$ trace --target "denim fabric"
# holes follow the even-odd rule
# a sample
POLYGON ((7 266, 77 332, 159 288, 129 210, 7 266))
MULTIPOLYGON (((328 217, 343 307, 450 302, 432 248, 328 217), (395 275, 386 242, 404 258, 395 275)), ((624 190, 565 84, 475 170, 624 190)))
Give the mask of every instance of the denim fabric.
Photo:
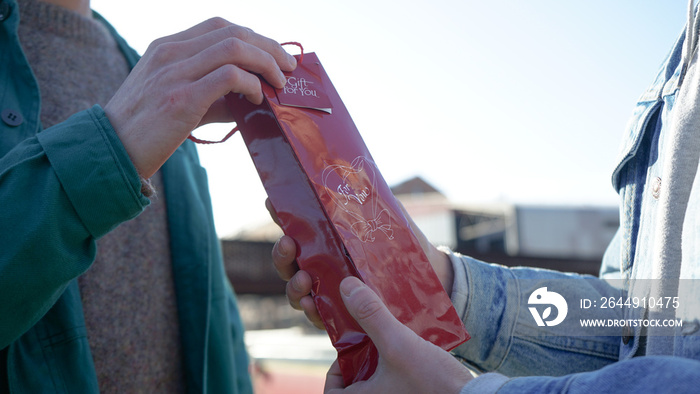
POLYGON ((512 379, 500 386, 499 393, 555 393, 564 392, 573 394, 580 393, 696 393, 700 384, 700 375, 697 371, 698 363, 695 361, 664 356, 650 356, 613 364, 595 372, 574 374, 555 379, 544 377, 527 377, 512 379))
POLYGON ((465 256, 450 254, 455 274, 452 301, 473 338, 452 352, 479 370, 497 372, 514 379, 499 379, 489 374, 490 389, 506 392, 614 392, 635 390, 657 392, 696 392, 700 379, 700 287, 694 283, 700 278, 700 184, 695 166, 678 168, 676 160, 697 160, 700 144, 696 143, 679 147, 680 136, 700 132, 699 99, 700 75, 696 49, 684 56, 685 31, 674 45, 651 86, 642 94, 625 129, 619 159, 612 176, 612 182, 620 197, 620 228, 606 251, 598 278, 530 268, 509 268, 484 263, 465 256), (656 283, 673 284, 681 300, 679 307, 660 311, 647 308, 624 308, 601 311, 606 319, 643 319, 658 316, 669 316, 682 321, 684 325, 665 331, 639 326, 600 331, 602 335, 580 335, 569 325, 563 323, 553 327, 539 327, 528 309, 534 290, 544 287, 553 288, 567 301, 569 308, 566 321, 576 321, 583 311, 571 306, 580 299, 599 300, 603 297, 636 296, 642 297, 654 294, 656 283), (670 179, 685 184, 689 195, 684 204, 672 204, 666 194, 673 192, 668 185, 670 179))
MULTIPOLYGON (((566 323, 551 327, 538 327, 528 309, 528 299, 534 290, 545 286, 565 295, 569 304, 580 298, 596 299, 620 295, 620 290, 592 276, 581 276, 546 270, 525 268, 510 268, 485 263, 463 256, 452 254, 451 258, 455 269, 455 283, 453 287, 452 301, 472 338, 452 352, 480 371, 497 371, 509 376, 522 376, 541 375, 558 376, 578 372, 599 369, 618 359, 620 336, 567 335, 572 332, 566 323), (467 292, 463 291, 465 283, 458 282, 468 277, 467 292)), ((618 319, 617 309, 608 309, 602 318, 618 319)), ((578 320, 570 311, 566 320, 576 324, 578 320)))

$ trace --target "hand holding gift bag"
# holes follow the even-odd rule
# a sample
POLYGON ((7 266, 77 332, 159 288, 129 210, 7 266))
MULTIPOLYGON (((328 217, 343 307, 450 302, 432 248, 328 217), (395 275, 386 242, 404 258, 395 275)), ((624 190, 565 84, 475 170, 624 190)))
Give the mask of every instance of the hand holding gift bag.
POLYGON ((228 94, 227 100, 284 232, 297 241, 297 263, 312 276, 314 301, 331 340, 338 353, 338 361, 346 384, 368 379, 377 367, 377 352, 372 342, 346 310, 338 290, 341 280, 349 275, 358 277, 377 293, 395 317, 423 338, 449 351, 470 338, 412 231, 408 222, 371 156, 351 118, 314 53, 299 55, 297 70, 287 74, 287 85, 278 91, 261 80, 265 101, 257 106, 236 94, 228 94))

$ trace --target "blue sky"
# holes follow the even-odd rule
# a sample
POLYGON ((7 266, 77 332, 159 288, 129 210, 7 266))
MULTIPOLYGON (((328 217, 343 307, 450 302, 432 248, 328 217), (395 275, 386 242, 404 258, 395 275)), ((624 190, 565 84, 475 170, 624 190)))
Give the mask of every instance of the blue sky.
MULTIPOLYGON (((457 203, 507 202, 537 204, 616 205, 617 199, 610 185, 610 174, 615 163, 620 137, 636 100, 650 82, 685 23, 686 0, 640 0, 424 1, 356 0, 351 2, 329 1, 179 1, 93 0, 93 7, 104 15, 141 54, 152 40, 184 29, 209 17, 220 16, 280 41, 300 41, 307 51, 316 52, 357 125, 383 175, 390 185, 420 174, 457 203)), ((233 138, 223 145, 200 147, 200 157, 209 174, 217 228, 222 237, 267 219, 263 204, 265 195, 241 139, 233 138)), ((224 133, 231 127, 216 125, 197 132, 200 137, 224 133)))

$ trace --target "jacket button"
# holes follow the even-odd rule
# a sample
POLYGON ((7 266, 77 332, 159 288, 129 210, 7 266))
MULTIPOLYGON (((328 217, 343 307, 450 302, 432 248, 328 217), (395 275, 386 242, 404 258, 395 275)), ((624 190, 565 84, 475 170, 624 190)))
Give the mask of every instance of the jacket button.
POLYGON ((657 200, 659 199, 661 191, 661 182, 662 182, 661 178, 657 177, 652 181, 651 189, 653 198, 657 200))
POLYGON ((23 118, 21 114, 17 111, 10 109, 5 109, 0 113, 0 117, 4 123, 8 125, 13 127, 21 125, 23 122, 23 118))
POLYGON ((1 22, 7 19, 10 15, 10 7, 9 3, 3 0, 0 0, 0 22, 1 22))
POLYGON ((699 330, 700 330, 700 324, 697 319, 695 321, 691 322, 683 322, 683 326, 681 332, 682 335, 689 335, 693 334, 699 330))

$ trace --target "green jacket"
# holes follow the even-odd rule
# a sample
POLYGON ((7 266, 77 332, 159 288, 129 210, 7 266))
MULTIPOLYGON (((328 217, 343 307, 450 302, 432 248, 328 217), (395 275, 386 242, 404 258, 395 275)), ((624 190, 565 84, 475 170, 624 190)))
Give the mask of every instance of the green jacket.
MULTIPOLYGON (((85 326, 81 301, 76 278, 89 268, 96 256, 96 240, 120 224, 138 215, 150 202, 140 191, 140 179, 102 109, 98 106, 76 114, 64 122, 43 131, 39 121, 40 99, 38 86, 17 39, 18 11, 15 0, 0 0, 0 191, 0 364, 0 391, 7 385, 13 393, 59 392, 64 393, 89 393, 99 391, 85 326)), ((205 169, 200 166, 194 144, 186 141, 162 168, 168 212, 174 276, 188 392, 235 393, 252 391, 243 339, 243 330, 234 295, 225 275, 220 245, 215 232, 205 169)), ((105 21, 132 67, 139 57, 105 21)))

